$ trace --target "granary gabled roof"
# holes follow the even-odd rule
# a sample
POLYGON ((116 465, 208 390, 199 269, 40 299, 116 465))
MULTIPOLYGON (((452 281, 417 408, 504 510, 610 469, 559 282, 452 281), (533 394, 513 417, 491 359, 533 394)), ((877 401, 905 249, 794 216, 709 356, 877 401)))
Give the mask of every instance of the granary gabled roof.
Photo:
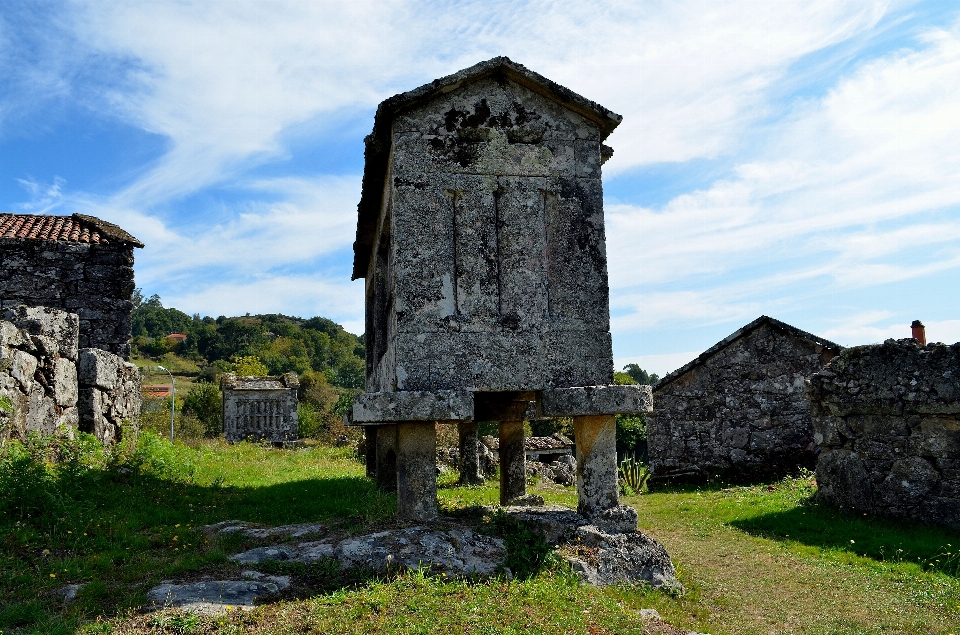
POLYGON ((843 347, 835 343, 802 330, 768 316, 762 316, 742 327, 702 353, 695 359, 665 376, 653 388, 658 389, 670 383, 691 370, 701 365, 734 342, 746 336, 763 325, 769 325, 782 332, 787 333, 829 349, 839 352, 843 347))
POLYGON ((490 76, 503 76, 577 113, 598 125, 602 142, 619 124, 623 117, 505 57, 496 57, 385 100, 378 107, 375 117, 373 131, 365 139, 365 161, 361 198, 358 208, 358 224, 354 252, 355 256, 352 279, 365 277, 371 253, 377 219, 380 211, 385 177, 391 148, 392 122, 397 115, 420 105, 441 94, 453 91, 464 85, 490 76))
POLYGON ((143 243, 116 225, 92 216, 77 214, 66 216, 0 213, 0 239, 50 240, 88 244, 110 244, 114 242, 126 243, 139 248, 144 247, 143 243))

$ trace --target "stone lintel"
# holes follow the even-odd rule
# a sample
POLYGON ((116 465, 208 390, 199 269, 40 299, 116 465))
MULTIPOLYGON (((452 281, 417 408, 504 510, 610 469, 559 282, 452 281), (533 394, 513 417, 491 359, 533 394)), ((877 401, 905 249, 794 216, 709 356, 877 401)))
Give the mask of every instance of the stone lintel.
POLYGON ((608 385, 550 389, 542 391, 542 412, 544 417, 581 416, 608 414, 630 414, 651 412, 653 408, 651 387, 646 385, 608 385))
POLYGON ((375 425, 405 421, 473 421, 474 415, 473 394, 469 391, 441 391, 432 392, 404 391, 373 393, 362 393, 356 397, 347 422, 351 425, 375 425))

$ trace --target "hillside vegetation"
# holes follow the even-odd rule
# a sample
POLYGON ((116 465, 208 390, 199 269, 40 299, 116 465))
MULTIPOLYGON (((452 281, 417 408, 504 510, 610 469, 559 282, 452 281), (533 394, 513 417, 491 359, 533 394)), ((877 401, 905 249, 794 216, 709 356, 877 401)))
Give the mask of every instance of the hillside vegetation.
MULTIPOLYGON (((175 308, 164 307, 158 295, 144 298, 139 288, 134 295, 132 361, 144 370, 144 385, 169 384, 169 376, 158 368, 162 365, 174 375, 176 387, 175 437, 180 438, 216 437, 222 430, 218 377, 227 371, 243 375, 277 375, 292 371, 298 375, 301 386, 298 397, 299 436, 331 440, 342 434, 357 438, 359 431, 346 429, 342 424, 343 413, 363 386, 365 366, 363 338, 346 332, 340 325, 324 317, 300 318, 276 314, 213 318, 187 314, 175 308), (172 334, 186 334, 186 341, 168 337, 172 334)), ((140 422, 142 429, 169 435, 171 400, 146 398, 140 422)))

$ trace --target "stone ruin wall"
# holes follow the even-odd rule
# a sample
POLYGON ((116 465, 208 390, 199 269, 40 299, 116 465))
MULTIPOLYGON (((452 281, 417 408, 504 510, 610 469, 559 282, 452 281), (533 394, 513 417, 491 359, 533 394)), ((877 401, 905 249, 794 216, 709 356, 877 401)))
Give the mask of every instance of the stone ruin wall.
POLYGON ((94 434, 101 442, 110 443, 119 439, 123 422, 135 423, 140 411, 140 370, 116 355, 95 348, 79 349, 78 344, 79 319, 77 315, 50 308, 20 306, 0 312, 0 393, 13 403, 14 413, 0 413, 0 438, 24 438, 28 432, 72 434, 73 429, 94 434))
POLYGON ((648 447, 652 486, 674 483, 700 483, 712 480, 738 482, 781 477, 801 467, 814 468, 817 450, 810 421, 810 408, 804 394, 804 380, 822 368, 823 347, 765 324, 737 340, 671 382, 654 388, 654 411, 648 415, 648 447))
POLYGON ((58 308, 79 315, 79 348, 100 348, 129 360, 133 305, 130 300, 134 289, 133 246, 118 240, 109 244, 93 244, 51 240, 30 240, 3 238, 0 244, 0 307, 9 308, 21 305, 58 308))
POLYGON ((811 400, 815 437, 822 447, 817 467, 818 498, 824 503, 871 514, 921 520, 960 528, 960 345, 930 344, 922 347, 915 339, 904 339, 847 349, 822 371, 810 379, 808 393, 811 400))

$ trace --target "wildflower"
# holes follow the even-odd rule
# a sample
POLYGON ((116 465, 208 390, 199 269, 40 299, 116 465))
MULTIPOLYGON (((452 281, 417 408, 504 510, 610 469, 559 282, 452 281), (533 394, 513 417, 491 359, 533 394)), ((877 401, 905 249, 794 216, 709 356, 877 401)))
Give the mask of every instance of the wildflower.
POLYGON ((850 541, 851 544, 855 544, 855 542, 852 538, 850 541))
POLYGON ((50 550, 48 549, 44 549, 41 555, 45 557, 49 555, 50 554, 50 550))
POLYGON ((52 578, 55 578, 56 576, 56 574, 54 573, 52 573, 48 575, 52 578))

